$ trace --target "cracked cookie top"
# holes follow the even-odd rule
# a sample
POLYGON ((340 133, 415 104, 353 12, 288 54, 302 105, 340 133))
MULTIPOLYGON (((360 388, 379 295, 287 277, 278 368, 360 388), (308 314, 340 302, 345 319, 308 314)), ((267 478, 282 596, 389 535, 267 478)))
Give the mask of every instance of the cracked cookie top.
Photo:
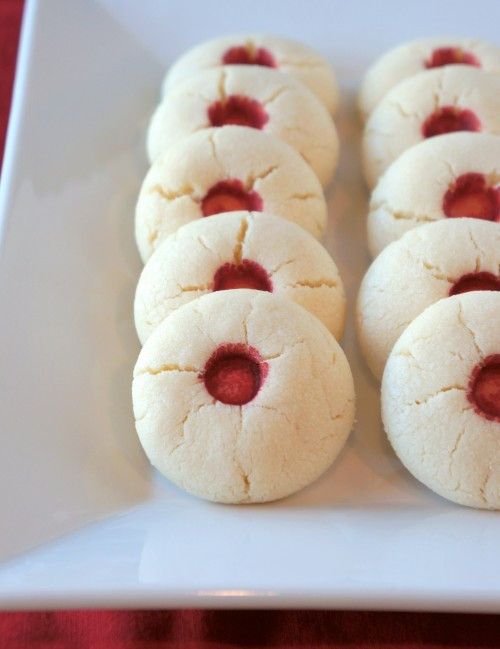
POLYGON ((140 354, 134 371, 133 402, 137 430, 142 444, 152 464, 176 484, 189 492, 209 500, 228 503, 263 502, 284 497, 302 488, 316 479, 329 467, 341 449, 352 426, 354 414, 354 387, 349 365, 340 346, 320 321, 297 304, 268 292, 241 289, 211 293, 182 306, 163 321, 149 337, 140 354))
POLYGON ((500 509, 500 326, 500 292, 474 291, 443 299, 429 307, 412 322, 397 341, 387 361, 382 384, 382 417, 390 442, 402 462, 415 477, 435 492, 457 503, 480 508, 500 509))
POLYGON ((225 65, 241 64, 270 67, 290 75, 308 87, 333 115, 338 105, 338 89, 334 73, 328 62, 313 49, 299 42, 284 38, 267 34, 238 34, 219 38, 204 42, 192 48, 174 62, 168 71, 163 84, 164 94, 180 81, 184 80, 200 70, 219 67, 225 65))
POLYGON ((387 52, 376 61, 368 70, 363 79, 358 100, 360 111, 363 118, 367 118, 378 103, 393 87, 401 81, 422 71, 450 65, 467 65, 480 68, 486 71, 500 71, 500 48, 492 44, 475 39, 453 38, 448 37, 442 38, 435 37, 412 41, 401 45, 387 52))
POLYGON ((448 296, 473 290, 500 291, 500 224, 476 219, 462 218, 437 221, 412 230, 385 248, 370 266, 362 282, 358 296, 357 309, 358 338, 364 357, 375 376, 380 379, 390 350, 407 325, 429 305, 448 296))
POLYGON ((500 74, 465 65, 453 65, 421 72, 399 83, 383 97, 370 116, 365 127, 362 146, 364 173, 368 186, 372 187, 393 161, 406 150, 425 139, 457 131, 483 132, 500 135, 500 74))
POLYGON ((334 261, 319 242, 301 228, 281 218, 269 214, 239 211, 197 220, 181 228, 160 245, 144 267, 137 287, 134 308, 136 328, 142 344, 163 319, 182 305, 207 293, 235 288, 254 288, 286 297, 301 305, 321 320, 337 339, 342 335, 345 313, 345 297, 342 282, 334 261))
POLYGON ((491 134, 460 132, 428 139, 417 144, 406 151, 392 163, 375 187, 371 197, 367 222, 368 245, 372 256, 376 256, 387 245, 411 229, 426 223, 447 218, 467 217, 500 222, 500 137, 491 134))
POLYGON ((338 160, 338 139, 334 123, 325 107, 307 87, 289 75, 267 67, 243 65, 230 65, 200 71, 172 87, 157 108, 150 122, 147 139, 147 150, 150 161, 154 160, 176 142, 189 134, 202 129, 235 125, 251 127, 279 137, 296 150, 312 168, 324 186, 329 182, 336 168, 338 160))
POLYGON ((327 208, 321 185, 311 168, 294 149, 281 140, 256 129, 240 126, 227 126, 223 128, 206 129, 188 136, 172 146, 166 153, 154 162, 144 180, 136 206, 135 225, 136 240, 142 259, 146 261, 161 241, 185 224, 197 219, 228 211, 246 210, 270 212, 298 224, 317 238, 324 233, 327 216, 327 208))

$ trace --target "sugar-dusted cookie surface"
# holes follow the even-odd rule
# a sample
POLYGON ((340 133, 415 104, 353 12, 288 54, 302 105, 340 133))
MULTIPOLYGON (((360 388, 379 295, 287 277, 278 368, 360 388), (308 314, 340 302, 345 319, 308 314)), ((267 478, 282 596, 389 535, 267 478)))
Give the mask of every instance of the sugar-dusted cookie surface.
POLYGON ((363 279, 358 296, 357 309, 358 340, 367 363, 375 376, 381 378, 386 360, 394 344, 405 328, 426 308, 438 300, 455 294, 480 290, 500 292, 500 224, 476 219, 462 218, 441 220, 412 230, 385 248, 373 262, 363 279))
POLYGON ((477 39, 446 37, 435 37, 416 40, 398 46, 385 53, 370 67, 364 76, 359 95, 359 106, 362 116, 366 118, 388 91, 401 81, 422 71, 450 65, 469 65, 487 71, 500 71, 500 48, 492 44, 477 39))
POLYGON ((486 72, 476 67, 461 65, 453 65, 421 72, 399 83, 383 97, 366 122, 362 147, 364 171, 367 184, 372 187, 393 161, 406 150, 423 140, 455 131, 485 132, 500 136, 500 73, 486 72))
POLYGON ((157 249, 144 268, 137 286, 134 309, 137 332, 142 343, 165 318, 182 305, 210 292, 239 288, 253 288, 285 297, 299 304, 318 317, 337 339, 342 335, 345 316, 345 296, 342 282, 336 265, 324 247, 300 227, 281 218, 264 213, 255 213, 242 211, 216 215, 210 218, 197 220, 181 228, 157 249))
POLYGON ((425 140, 407 150, 392 163, 375 187, 371 197, 367 223, 368 246, 373 257, 387 245, 409 230, 426 223, 442 219, 468 216, 484 220, 500 222, 500 136, 483 133, 457 132, 425 140))
POLYGON ((327 216, 327 207, 321 185, 311 168, 295 150, 280 139, 258 130, 240 126, 227 126, 223 128, 205 129, 190 135, 175 144, 154 162, 144 180, 136 206, 135 225, 136 240, 142 259, 146 261, 161 241, 183 225, 197 219, 226 211, 242 210, 267 211, 298 224, 316 237, 320 237, 324 232, 327 216))
POLYGON ((150 161, 154 160, 176 142, 193 132, 206 128, 236 124, 261 130, 281 138, 298 151, 313 169, 323 185, 329 182, 337 166, 339 145, 335 126, 326 108, 309 89, 289 75, 266 67, 242 65, 232 65, 201 71, 178 83, 167 93, 151 119, 147 139, 147 148, 150 161))
POLYGON ((202 43, 192 48, 174 62, 166 74, 163 85, 165 93, 180 81, 201 70, 227 65, 242 64, 269 67, 291 75, 310 89, 332 114, 338 106, 338 88, 333 70, 328 61, 313 49, 297 41, 267 34, 237 34, 214 39, 202 43))
POLYGON ((408 326, 393 348, 384 372, 382 387, 382 415, 385 428, 393 448, 407 469, 419 480, 438 494, 459 504, 488 509, 500 509, 500 326, 500 293, 483 291, 457 295, 440 301, 429 307, 408 326))
POLYGON ((191 493, 209 500, 228 503, 264 502, 284 497, 302 488, 316 479, 331 465, 347 439, 354 418, 354 388, 349 366, 342 349, 318 319, 291 301, 266 292, 240 289, 206 295, 183 306, 170 315, 150 336, 140 354, 134 371, 133 402, 137 431, 146 453, 153 464, 174 483, 191 493))

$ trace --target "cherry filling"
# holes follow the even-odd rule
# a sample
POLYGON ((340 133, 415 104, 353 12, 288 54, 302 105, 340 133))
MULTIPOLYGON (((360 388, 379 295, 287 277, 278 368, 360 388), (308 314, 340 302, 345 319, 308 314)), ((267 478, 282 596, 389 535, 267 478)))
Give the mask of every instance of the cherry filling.
POLYGON ((427 117, 422 126, 422 133, 425 138, 428 138, 442 134, 459 131, 481 131, 481 124, 475 113, 468 109, 463 109, 452 106, 443 106, 427 117))
POLYGON ((469 382, 467 397, 474 406, 476 413, 492 421, 500 422, 500 354, 495 354, 487 357, 473 369, 469 382))
POLYGON ((216 127, 227 125, 236 125, 245 126, 258 129, 262 129, 269 119, 269 116, 260 102, 252 98, 241 95, 230 95, 225 100, 212 103, 208 108, 208 115, 211 126, 216 127))
POLYGON ((269 50, 262 48, 253 49, 245 46, 234 46, 225 51, 222 57, 222 63, 226 65, 238 64, 257 65, 276 68, 277 64, 273 56, 269 50))
POLYGON ((244 259, 240 264, 232 263, 227 263, 218 268, 214 276, 214 291, 231 289, 246 288, 265 291, 272 292, 272 285, 271 280, 266 270, 259 264, 251 260, 244 259))
POLYGON ((500 278, 488 272, 475 272, 473 273, 465 274, 456 281, 450 289, 449 294, 450 296, 471 291, 480 291, 484 290, 491 291, 500 291, 500 278))
POLYGON ((449 188, 444 197, 443 202, 443 210, 447 217, 471 217, 493 221, 500 221, 500 187, 494 187, 488 186, 484 175, 479 173, 466 173, 458 177, 453 185, 449 188))
POLYGON ((217 400, 225 404, 234 405, 243 405, 254 399, 261 387, 267 375, 268 365, 261 358, 259 353, 255 348, 242 344, 227 343, 217 348, 207 362, 201 377, 209 394, 217 400))
POLYGON ((201 202, 201 208, 204 216, 210 216, 214 214, 226 212, 243 210, 248 211, 262 211, 263 207, 263 200, 257 192, 245 190, 243 183, 237 179, 229 179, 217 183, 208 190, 201 202))
POLYGON ((429 58, 425 62, 425 68, 432 68, 455 64, 470 65, 478 67, 482 67, 475 55, 462 49, 459 47, 443 47, 433 50, 429 58))

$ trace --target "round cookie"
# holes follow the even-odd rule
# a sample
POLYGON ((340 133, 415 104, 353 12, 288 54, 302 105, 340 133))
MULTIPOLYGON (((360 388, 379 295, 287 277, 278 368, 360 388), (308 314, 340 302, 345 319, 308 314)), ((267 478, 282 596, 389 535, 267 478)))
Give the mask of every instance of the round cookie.
POLYGON ((500 509, 500 326, 500 294, 485 291, 457 295, 440 301, 428 308, 411 323, 396 343, 387 362, 382 385, 382 416, 386 432, 395 451, 408 470, 419 480, 438 494, 459 504, 488 509, 500 509))
POLYGON ((280 37, 264 34, 238 34, 210 40, 195 46, 178 59, 170 68, 165 78, 163 86, 165 93, 177 83, 191 76, 200 70, 218 67, 225 65, 243 64, 270 67, 290 75, 308 87, 333 115, 338 105, 338 89, 334 73, 328 62, 313 49, 301 43, 280 37))
POLYGON ((191 493, 206 499, 226 503, 264 502, 284 497, 306 486, 320 476, 333 462, 347 439, 354 418, 354 391, 351 371, 342 349, 320 321, 292 301, 265 292, 241 289, 208 294, 181 307, 164 320, 148 339, 141 352, 134 370, 133 401, 137 431, 145 451, 153 465, 176 484, 191 493))
POLYGON ((288 75, 275 70, 258 66, 232 65, 202 71, 175 85, 167 94, 156 110, 150 122, 147 139, 148 158, 153 161, 177 141, 189 134, 205 128, 235 124, 258 129, 276 136, 285 141, 300 153, 311 166, 324 186, 329 182, 337 165, 339 144, 334 123, 325 107, 305 86, 288 75))
POLYGON ((135 224, 136 240, 142 259, 146 261, 161 241, 181 226, 196 219, 225 211, 246 210, 266 210, 300 225, 316 237, 323 235, 327 218, 327 207, 321 185, 310 167, 295 150, 280 139, 251 128, 239 126, 229 126, 222 128, 205 129, 190 135, 175 144, 153 163, 143 183, 136 208, 135 224))
POLYGON ((182 305, 210 292, 240 288, 251 288, 270 292, 287 298, 301 305, 322 321, 337 339, 342 335, 345 315, 345 297, 342 282, 335 264, 323 246, 301 228, 278 217, 263 213, 233 212, 195 221, 181 228, 157 249, 144 268, 137 286, 134 308, 136 329, 140 340, 143 344, 150 334, 165 318, 182 305))
POLYGON ((363 136, 363 161, 365 177, 368 185, 372 187, 380 176, 399 155, 422 140, 443 134, 458 131, 484 132, 500 135, 500 74, 462 65, 453 65, 422 72, 399 83, 383 97, 368 119, 363 136))
POLYGON ((458 132, 425 140, 407 150, 393 162, 378 182, 371 196, 367 223, 368 245, 372 256, 376 256, 387 245, 414 227, 440 219, 468 216, 491 221, 500 221, 500 136, 483 133, 458 132))
POLYGON ((392 49, 379 58, 368 70, 363 79, 358 99, 359 108, 363 118, 367 118, 378 103, 391 89, 401 81, 422 71, 439 67, 458 64, 474 66, 487 71, 500 71, 500 49, 492 44, 475 39, 446 37, 440 38, 435 37, 412 41, 401 45, 392 49))
POLYGON ((422 311, 435 302, 450 295, 479 290, 500 291, 500 224, 474 219, 464 218, 437 221, 412 230, 385 248, 370 266, 362 282, 358 296, 357 309, 358 340, 363 354, 372 372, 377 378, 381 378, 387 357, 400 334, 422 311))

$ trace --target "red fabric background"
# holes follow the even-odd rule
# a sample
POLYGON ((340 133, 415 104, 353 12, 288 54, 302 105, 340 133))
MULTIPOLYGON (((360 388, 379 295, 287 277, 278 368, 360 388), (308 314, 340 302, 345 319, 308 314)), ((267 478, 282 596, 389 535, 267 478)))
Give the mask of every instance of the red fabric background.
MULTIPOLYGON (((500 647, 500 616, 393 613, 298 611, 71 611, 65 612, 0 613, 0 649, 25 647, 58 649, 64 647, 102 649, 168 647, 174 649, 252 647, 294 648, 299 649, 313 647, 398 648, 422 647, 455 649, 468 647, 489 648, 500 647)), ((2 151, 8 116, 23 0, 0 0, 0 152, 2 151)))

